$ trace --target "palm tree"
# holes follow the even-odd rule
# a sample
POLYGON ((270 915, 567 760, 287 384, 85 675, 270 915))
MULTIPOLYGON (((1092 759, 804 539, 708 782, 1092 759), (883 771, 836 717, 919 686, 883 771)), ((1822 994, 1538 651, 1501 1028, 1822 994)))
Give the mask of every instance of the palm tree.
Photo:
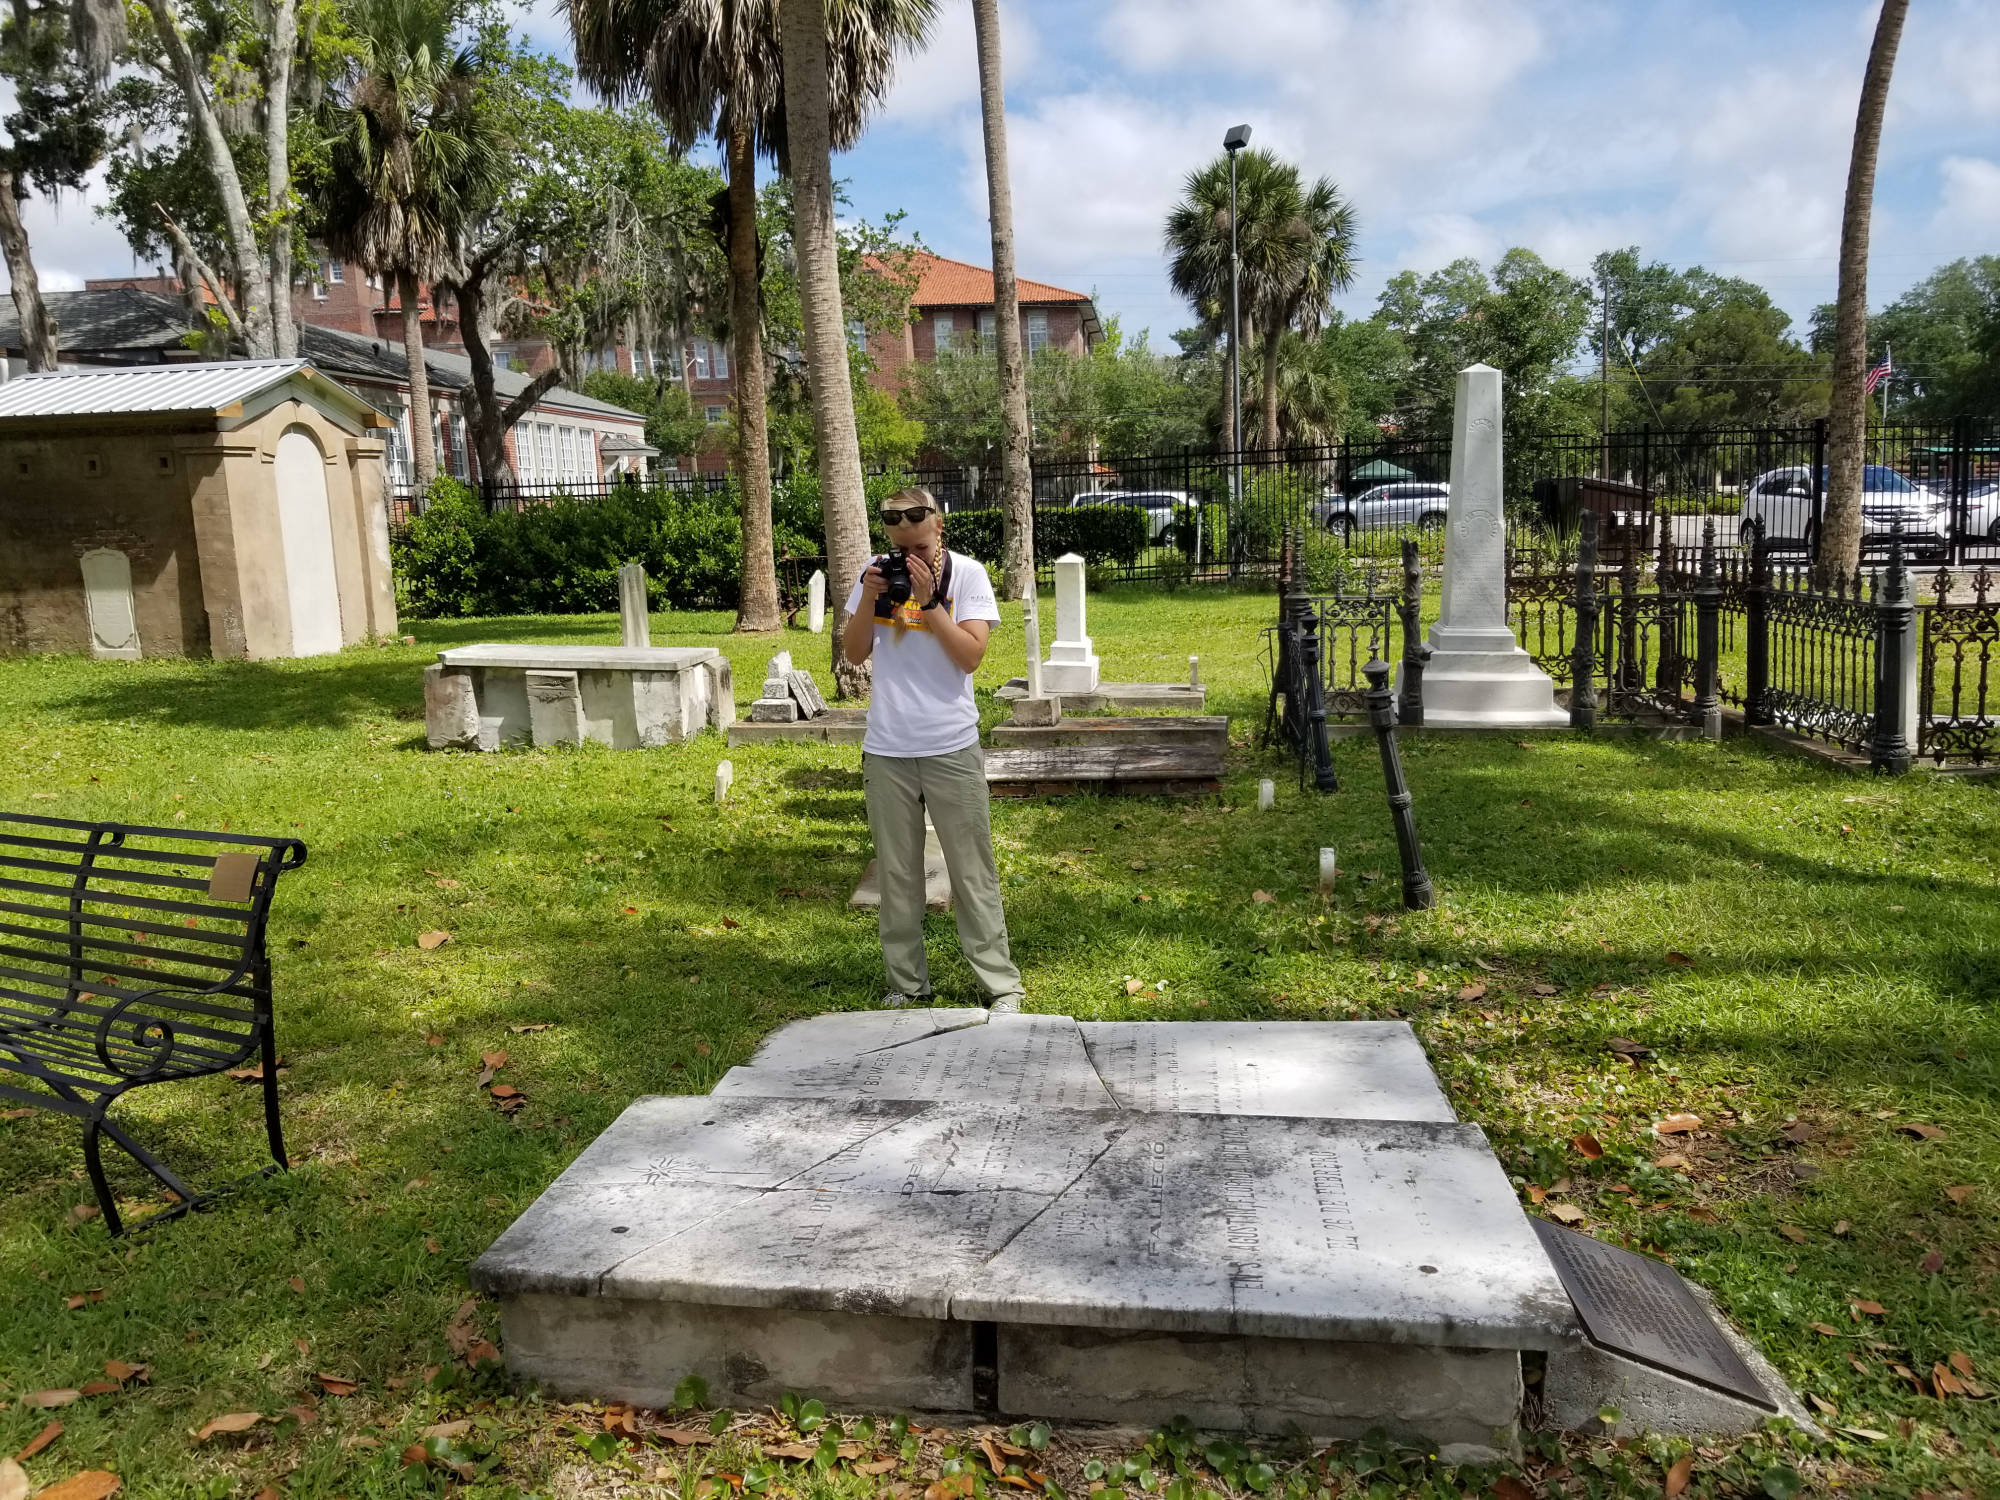
POLYGON ((1834 355, 1827 439, 1828 476, 1823 529, 1815 561, 1815 577, 1823 586, 1855 572, 1860 560, 1866 425, 1866 274, 1876 161, 1890 81, 1909 0, 1883 0, 1860 94, 1843 217, 1836 309, 1834 355))
POLYGON ((1322 177, 1301 193, 1295 173, 1280 196, 1291 200, 1270 231, 1267 250, 1268 270, 1262 281, 1268 289, 1267 301, 1256 310, 1263 338, 1262 448, 1278 448, 1281 404, 1280 358, 1286 330, 1294 330, 1309 340, 1316 338, 1330 309, 1333 295, 1351 285, 1354 263, 1352 249, 1356 225, 1354 210, 1329 179, 1322 177))
POLYGON ((1028 404, 1019 312, 1007 148, 998 0, 972 0, 979 72, 994 277, 996 351, 1003 422, 1001 453, 1003 508, 1003 588, 1008 598, 1017 598, 1034 583, 1033 517, 1028 404))
POLYGON ((727 250, 736 472, 741 496, 742 573, 736 630, 775 631, 781 620, 775 568, 757 219, 756 158, 777 155, 782 145, 781 68, 771 0, 569 0, 568 14, 581 77, 614 103, 645 94, 681 150, 711 135, 725 155, 727 180, 724 243, 727 250))
MULTIPOLYGON (((1316 333, 1335 292, 1345 288, 1352 276, 1353 210, 1330 181, 1320 177, 1309 190, 1301 184, 1297 168, 1260 149, 1243 151, 1237 165, 1239 312, 1261 334, 1264 346, 1262 444, 1277 446, 1280 331, 1293 325, 1308 333, 1316 333)), ((1209 332, 1226 328, 1229 286, 1230 210, 1229 164, 1226 153, 1187 177, 1181 200, 1169 211, 1165 235, 1171 285, 1192 303, 1209 332)), ((1232 448, 1237 444, 1225 400, 1225 439, 1232 448)))
POLYGON ((504 142, 489 112, 479 108, 480 73, 472 51, 451 49, 451 32, 457 16, 455 0, 359 0, 350 14, 355 61, 348 76, 325 106, 326 171, 317 185, 322 237, 330 252, 394 281, 401 312, 410 391, 410 425, 415 482, 426 487, 437 471, 419 298, 423 284, 463 276, 465 234, 496 189, 504 161, 504 142))

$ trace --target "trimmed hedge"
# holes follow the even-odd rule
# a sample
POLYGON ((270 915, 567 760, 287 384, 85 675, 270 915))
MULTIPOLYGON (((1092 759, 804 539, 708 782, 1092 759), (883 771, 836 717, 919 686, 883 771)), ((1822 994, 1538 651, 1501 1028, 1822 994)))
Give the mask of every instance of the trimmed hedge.
MULTIPOLYGON (((1035 510, 1035 552, 1041 561, 1075 552, 1091 563, 1133 564, 1145 549, 1149 537, 1150 517, 1138 507, 1104 506, 1035 510)), ((954 510, 945 517, 945 534, 950 547, 991 564, 1001 560, 1004 512, 996 509, 954 510)))
MULTIPOLYGON (((401 609, 416 618, 474 615, 601 612, 618 608, 617 568, 636 560, 647 569, 649 598, 655 608, 733 608, 740 592, 740 512, 734 487, 706 492, 635 486, 592 498, 557 497, 514 512, 489 513, 467 488, 448 479, 434 483, 423 511, 392 541, 401 609)), ((823 550, 819 535, 798 530, 799 507, 774 503, 777 551, 810 556, 823 550)))

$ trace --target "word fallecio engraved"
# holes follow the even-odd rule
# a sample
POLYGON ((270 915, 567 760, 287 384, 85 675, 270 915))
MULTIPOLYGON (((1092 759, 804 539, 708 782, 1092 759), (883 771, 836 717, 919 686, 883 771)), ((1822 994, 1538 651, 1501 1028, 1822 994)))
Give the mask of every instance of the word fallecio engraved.
POLYGON ((1314 1195, 1327 1248, 1334 1251, 1359 1251, 1360 1246, 1342 1165, 1337 1151, 1329 1147, 1311 1153, 1310 1162, 1314 1195))

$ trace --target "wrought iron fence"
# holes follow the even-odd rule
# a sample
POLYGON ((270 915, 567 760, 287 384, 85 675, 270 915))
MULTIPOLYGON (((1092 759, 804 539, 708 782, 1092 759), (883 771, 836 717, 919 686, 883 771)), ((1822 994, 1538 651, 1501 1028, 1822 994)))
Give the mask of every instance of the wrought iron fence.
POLYGON ((2000 664, 2000 601, 1993 597, 1995 577, 1982 566, 1965 587, 1969 597, 1952 598, 1961 585, 1948 570, 1939 570, 1933 581, 1935 599, 1921 608, 1921 660, 1917 699, 1918 754, 1941 764, 1956 760, 1984 765, 2000 743, 2000 729, 1988 697, 2000 664))

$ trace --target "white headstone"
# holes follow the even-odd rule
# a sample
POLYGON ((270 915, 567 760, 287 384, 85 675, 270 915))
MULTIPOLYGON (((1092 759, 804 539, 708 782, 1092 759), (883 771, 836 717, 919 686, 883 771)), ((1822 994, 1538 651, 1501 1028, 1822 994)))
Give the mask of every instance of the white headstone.
POLYGON ((1038 600, 1035 586, 1032 579, 1024 589, 1023 598, 1026 659, 1026 681, 1029 698, 1036 699, 1043 697, 1041 650, 1041 636, 1039 627, 1038 600))
POLYGON ((1428 635, 1433 654, 1424 673, 1425 724, 1440 727, 1555 727, 1568 724, 1568 715, 1555 704, 1553 683, 1518 644, 1506 616, 1505 510, 1503 484, 1501 373, 1490 367, 1476 364, 1458 373, 1441 613, 1428 635))
POLYGON ((715 801, 719 804, 726 801, 733 779, 733 767, 730 761, 726 759, 718 762, 715 773, 715 801))
POLYGON ((1332 894, 1337 877, 1337 850, 1333 847, 1322 847, 1319 852, 1319 887, 1322 894, 1332 894))
POLYGON ((1085 563, 1082 557, 1071 552, 1058 559, 1054 566, 1057 617, 1056 636, 1041 672, 1043 690, 1051 694, 1082 694, 1096 691, 1100 676, 1100 665, 1086 628, 1085 563))
POLYGON ((80 559, 90 628, 92 655, 99 658, 137 660, 142 657, 128 555, 114 548, 100 548, 84 553, 80 559))
POLYGON ((824 631, 826 610, 826 578, 823 571, 816 570, 811 576, 808 583, 808 629, 814 633, 820 633, 824 631))
POLYGON ((1192 688, 1201 686, 1199 659, 1199 655, 1189 655, 1189 683, 1192 688))
POLYGON ((625 647, 650 648, 650 624, 645 569, 634 561, 621 566, 618 572, 621 624, 621 644, 625 647))
POLYGON ((1275 790, 1274 781, 1268 778, 1260 780, 1258 785, 1257 806, 1259 811, 1269 811, 1274 807, 1275 790))

